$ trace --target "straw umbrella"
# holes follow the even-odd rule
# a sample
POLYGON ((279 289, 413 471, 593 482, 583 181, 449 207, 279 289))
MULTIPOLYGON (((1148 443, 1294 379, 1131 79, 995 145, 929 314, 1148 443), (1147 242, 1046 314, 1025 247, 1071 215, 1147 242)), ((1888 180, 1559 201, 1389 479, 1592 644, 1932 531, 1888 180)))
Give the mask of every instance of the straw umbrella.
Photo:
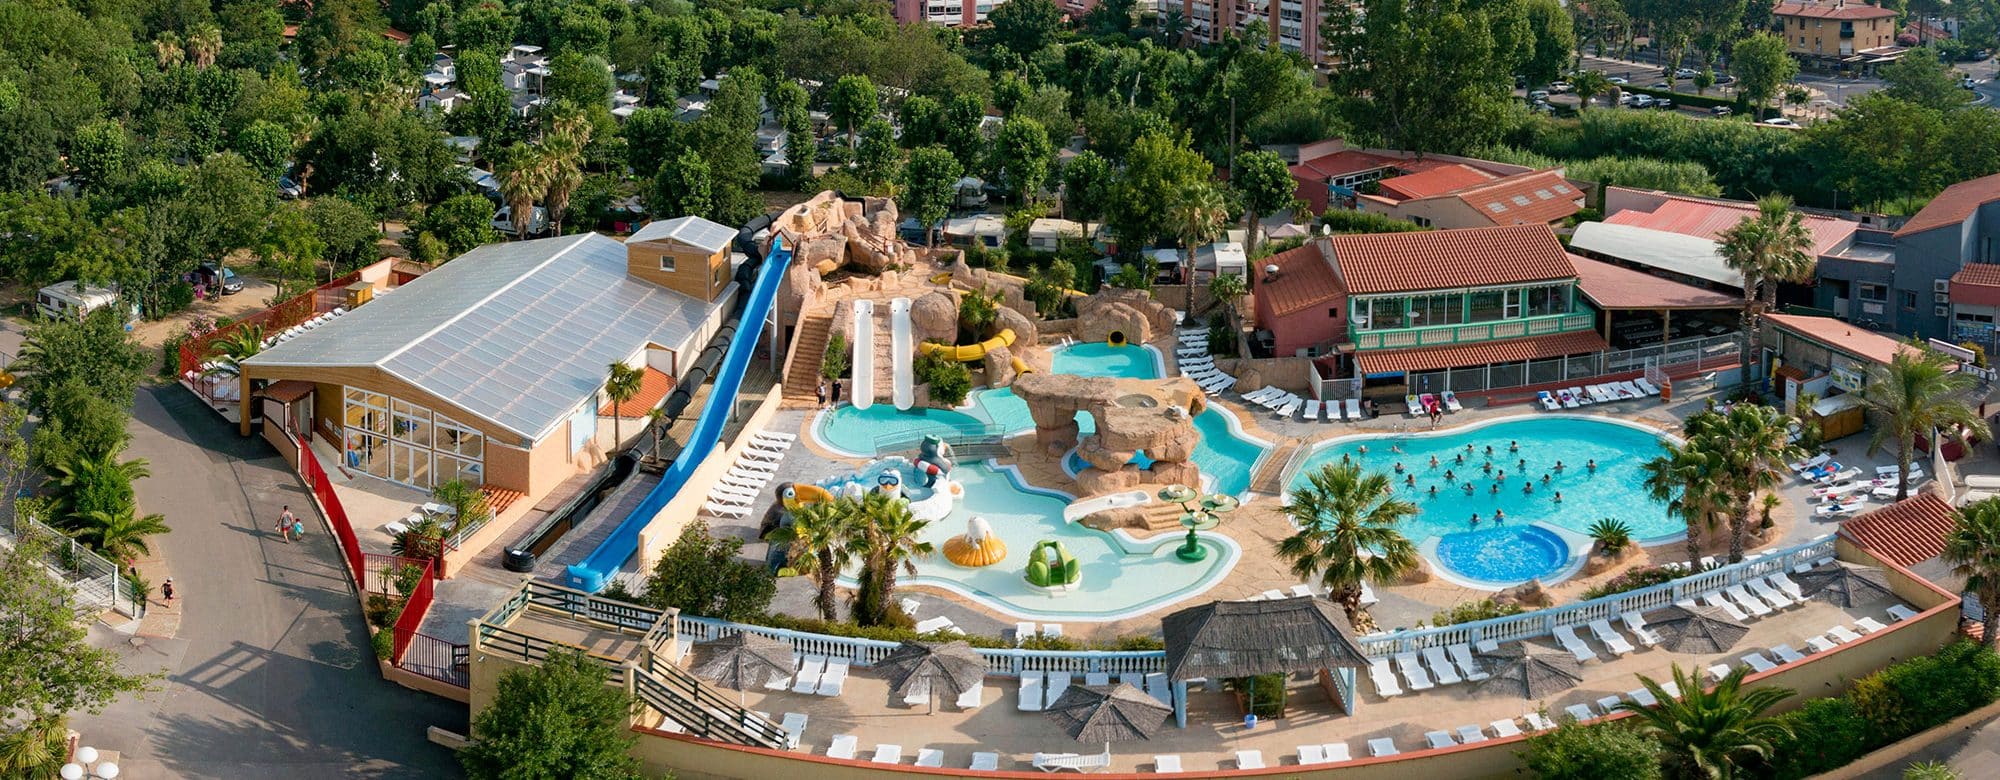
POLYGON ((1582 678, 1579 664, 1571 654, 1523 642, 1517 642, 1501 646, 1494 652, 1481 655, 1494 663, 1488 678, 1478 683, 1476 689, 1479 693, 1500 692, 1517 693, 1523 698, 1532 700, 1545 698, 1577 686, 1582 678))
POLYGON ((1655 611, 1647 618, 1646 626, 1660 637, 1660 645, 1669 651, 1693 654, 1709 654, 1725 652, 1750 632, 1748 627, 1719 609, 1710 607, 1687 608, 1676 604, 1655 611))
POLYGON ((1882 571, 1878 568, 1858 565, 1835 560, 1830 566, 1815 569, 1796 575, 1801 590, 1809 598, 1827 602, 1843 608, 1851 608, 1862 602, 1894 597, 1894 593, 1882 571))
POLYGON ((764 683, 767 677, 780 677, 791 673, 796 663, 793 650, 788 642, 760 635, 740 632, 696 644, 697 660, 693 673, 722 687, 739 690, 739 703, 744 699, 741 692, 764 683))
POLYGON ((889 681, 893 695, 906 697, 917 691, 923 691, 929 711, 935 712, 935 694, 943 693, 955 699, 967 691, 981 685, 987 670, 987 662, 964 640, 944 643, 905 642, 876 665, 877 670, 889 681))
POLYGON ((1173 713, 1172 709, 1129 684, 1122 683, 1115 685, 1069 687, 1046 711, 1047 715, 1062 726, 1066 734, 1081 742, 1111 742, 1150 739, 1173 713))

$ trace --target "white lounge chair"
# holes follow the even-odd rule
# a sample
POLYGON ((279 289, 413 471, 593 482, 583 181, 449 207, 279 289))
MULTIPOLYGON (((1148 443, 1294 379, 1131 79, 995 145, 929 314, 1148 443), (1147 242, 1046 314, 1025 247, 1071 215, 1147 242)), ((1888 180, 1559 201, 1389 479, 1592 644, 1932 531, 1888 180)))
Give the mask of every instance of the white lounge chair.
POLYGON ((1494 720, 1490 725, 1497 737, 1502 738, 1520 736, 1524 733, 1513 719, 1494 720))
POLYGON ((926 747, 918 750, 914 765, 920 767, 942 768, 943 764, 943 751, 926 747))
POLYGON ((1643 645, 1652 646, 1660 643, 1661 638, 1647 627, 1643 614, 1636 610, 1622 613, 1621 618, 1626 626, 1643 645))
POLYGON ((1070 672, 1049 672, 1045 679, 1045 706, 1058 701, 1064 692, 1072 685, 1073 677, 1070 672))
POLYGON ((1274 409, 1274 416, 1278 418, 1289 418, 1298 410, 1303 403, 1302 399, 1294 395, 1290 395, 1283 403, 1274 409))
POLYGON ((802 740, 803 734, 808 722, 808 715, 801 713, 792 712, 784 714, 780 727, 787 735, 789 747, 796 747, 802 740))
POLYGON ((1407 394, 1405 400, 1408 417, 1417 417, 1423 415, 1423 409, 1419 396, 1415 394, 1407 394))
POLYGON ((921 635, 955 627, 951 619, 943 616, 939 616, 916 622, 914 630, 921 635))
POLYGON ((1532 711, 1524 714, 1523 718, 1527 723, 1532 731, 1546 731, 1556 728, 1557 724, 1538 711, 1532 711))
POLYGON ((1733 669, 1729 664, 1723 664, 1719 663, 1708 666, 1707 671, 1713 680, 1719 681, 1727 677, 1732 673, 1733 669))
POLYGON ((1461 744, 1470 744, 1489 740, 1481 727, 1476 725, 1467 725, 1456 728, 1456 735, 1461 744))
POLYGON ((1347 419, 1353 421, 1358 421, 1362 419, 1363 415, 1362 408, 1358 399, 1345 399, 1344 404, 1347 419))
POLYGON ((714 516, 726 518, 739 518, 747 516, 749 512, 748 508, 743 506, 734 506, 710 501, 704 503, 704 510, 714 516))
POLYGON ((1632 383, 1638 387, 1641 391, 1650 396, 1657 396, 1661 394, 1661 390, 1656 386, 1652 384, 1644 377, 1632 379, 1632 383))
POLYGON ((1612 695, 1599 698, 1596 703, 1598 710, 1606 716, 1613 714, 1625 698, 1621 695, 1612 695))
POLYGON ((1443 648, 1435 646, 1422 648, 1421 653, 1438 684, 1447 685, 1461 683, 1463 679, 1454 667, 1443 648))
POLYGON ((1712 592, 1699 596, 1703 603, 1709 606, 1721 609, 1735 620, 1742 621, 1747 621, 1750 615, 1719 592, 1712 592))
POLYGON ((1855 624, 1862 634, 1871 634, 1886 630, 1886 626, 1875 619, 1871 617, 1864 616, 1856 620, 1855 624))
POLYGON ((847 659, 830 659, 825 673, 821 677, 813 693, 820 696, 829 696, 838 697, 844 692, 844 685, 849 673, 851 661, 847 659))
POLYGON ((1435 687, 1418 660, 1417 654, 1413 652, 1407 652, 1394 655, 1394 660, 1411 690, 1420 691, 1435 687))
POLYGON ((815 690, 827 664, 827 657, 818 655, 808 655, 802 661, 800 669, 795 675, 795 681, 792 687, 793 693, 810 694, 815 690))
POLYGON ((1835 649, 1838 644, 1822 636, 1815 636, 1805 641, 1808 647, 1808 652, 1815 653, 1822 653, 1835 649))
POLYGON ((1441 398, 1447 411, 1455 413, 1463 410, 1463 406, 1458 400, 1454 392, 1449 390, 1441 392, 1441 398))
POLYGON ((853 735, 837 735, 831 740, 825 755, 830 758, 845 759, 851 760, 855 758, 858 745, 858 738, 853 735))
POLYGON ((1761 654, 1762 653, 1752 653, 1742 657, 1743 663, 1751 667, 1754 672, 1759 673, 1769 671, 1776 668, 1777 665, 1773 663, 1761 654))
POLYGON ((1380 757, 1400 754, 1400 750, 1396 746, 1392 737, 1368 739, 1369 754, 1374 757, 1380 757))
POLYGON ((1600 619, 1590 622, 1588 626, 1595 635, 1607 648, 1613 655, 1620 656, 1632 652, 1635 648, 1612 628, 1607 619, 1600 619))
POLYGON ((1082 755, 1073 753, 1064 753, 1052 754, 1036 753, 1031 762, 1034 767, 1045 772, 1053 772, 1068 769, 1080 772, 1085 772, 1108 767, 1110 763, 1110 755, 1107 744, 1106 750, 1099 754, 1082 755))
POLYGON ((1427 731, 1425 737, 1431 749, 1439 749, 1451 747, 1458 745, 1449 731, 1427 731))
POLYGON ((1770 651, 1777 659, 1780 664, 1788 664, 1803 660, 1805 656, 1787 644, 1781 644, 1771 647, 1770 651))
POLYGON ((1316 422, 1320 419, 1322 402, 1316 399, 1308 401, 1305 406, 1304 421, 1316 422))
POLYGON ((1832 455, 1829 453, 1820 453, 1808 459, 1787 464, 1793 471, 1802 473, 1822 465, 1832 460, 1832 455))
POLYGON ((1794 606, 1798 603, 1760 577, 1759 579, 1745 580, 1745 584, 1752 593, 1775 608, 1780 610, 1794 606))
POLYGON ((1111 679, 1109 673, 1103 672, 1090 672, 1085 674, 1085 680, 1084 684, 1087 686, 1107 686, 1111 684, 1111 679))
POLYGON ((1572 654, 1580 664, 1597 658, 1597 654, 1586 643, 1576 636, 1573 627, 1564 625, 1555 627, 1555 635, 1560 645, 1572 654))
POLYGON ((1157 755, 1153 757, 1154 773, 1158 774, 1179 773, 1183 772, 1179 754, 1173 755, 1157 755))
POLYGON ((1390 660, 1386 658, 1371 658, 1369 668, 1370 678, 1378 694, 1385 698, 1402 695, 1404 691, 1397 683, 1396 677, 1390 666, 1390 660))
POLYGON ((975 771, 998 771, 998 752, 974 752, 968 768, 975 771))
POLYGON ((1595 712, 1592 711, 1589 704, 1585 703, 1579 703, 1565 707, 1565 712, 1579 723, 1588 721, 1597 717, 1595 712))
POLYGON ((1017 709, 1024 711, 1042 711, 1044 702, 1044 690, 1045 680, 1044 673, 1039 671, 1024 671, 1021 675, 1021 682, 1018 696, 1017 709))
POLYGON ((1041 626, 1041 634, 1045 637, 1060 637, 1064 635, 1064 627, 1062 624, 1046 623, 1041 626))
POLYGON ((900 745, 884 743, 876 745, 873 757, 869 760, 873 763, 886 764, 896 764, 900 762, 903 751, 900 745))
POLYGON ((1031 622, 1017 622, 1015 628, 1017 644, 1037 635, 1037 627, 1035 623, 1031 622))
POLYGON ((1738 584, 1727 587, 1722 591, 1726 594, 1743 608, 1755 616, 1761 617, 1770 614, 1773 610, 1764 602, 1749 594, 1743 585, 1738 584))
POLYGON ((1327 763, 1345 762, 1353 759, 1346 743, 1342 742, 1321 744, 1322 753, 1327 763))
POLYGON ((1649 689, 1642 687, 1625 693, 1625 697, 1642 706, 1649 707, 1653 707, 1658 705, 1658 700, 1649 689))
POLYGON ((1555 397, 1548 391, 1539 391, 1537 397, 1545 410, 1554 411, 1559 408, 1559 403, 1555 397))
POLYGON ((1894 621, 1899 622, 1911 619, 1917 616, 1917 612, 1902 604, 1895 604, 1887 608, 1887 613, 1894 621))
POLYGON ((1459 668, 1466 680, 1471 681, 1477 681, 1487 679, 1490 675, 1481 668, 1475 659, 1468 644, 1461 643, 1448 646, 1446 649, 1459 668))
POLYGON ((1237 769, 1260 769, 1266 766, 1263 760, 1260 750, 1240 750, 1234 752, 1237 769))
POLYGON ((1314 595, 1310 585, 1302 584, 1295 584, 1290 590, 1291 595, 1297 597, 1310 597, 1314 595))
POLYGON ((1163 704, 1172 705, 1172 690, 1164 673, 1148 673, 1145 677, 1144 689, 1148 695, 1163 704))

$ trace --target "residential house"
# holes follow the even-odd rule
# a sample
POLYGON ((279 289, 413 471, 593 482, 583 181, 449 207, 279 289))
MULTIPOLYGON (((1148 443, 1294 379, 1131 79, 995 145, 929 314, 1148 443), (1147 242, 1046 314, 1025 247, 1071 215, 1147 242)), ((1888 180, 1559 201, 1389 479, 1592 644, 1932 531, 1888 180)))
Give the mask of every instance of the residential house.
POLYGON ((1355 199, 1359 211, 1406 220, 1426 227, 1457 228, 1534 224, 1559 225, 1584 206, 1584 190, 1564 178, 1560 167, 1501 176, 1463 163, 1452 163, 1427 170, 1378 180, 1373 193, 1360 193, 1355 199))
POLYGON ((1955 184, 1945 189, 1891 234, 1869 236, 1887 250, 1860 262, 1820 261, 1816 305, 1871 328, 1924 338, 1949 338, 1953 335, 1952 278, 1970 263, 2000 263, 2000 173, 1955 184))
MULTIPOLYGON (((1853 419, 1852 425, 1843 425, 1838 432, 1843 435, 1859 429, 1860 401, 1871 367, 1888 365, 1897 354, 1920 352, 1920 347, 1829 317, 1766 312, 1763 316, 1766 334, 1763 342, 1765 354, 1757 358, 1767 364, 1789 409, 1801 394, 1810 393, 1820 398, 1813 411, 1824 420, 1843 415, 1853 419)), ((1828 430, 1831 439, 1836 431, 1828 430)))
POLYGON ((1900 57, 1903 49, 1895 45, 1898 32, 1897 11, 1857 0, 1786 0, 1775 5, 1771 11, 1779 25, 1789 53, 1812 65, 1869 70, 1900 57))

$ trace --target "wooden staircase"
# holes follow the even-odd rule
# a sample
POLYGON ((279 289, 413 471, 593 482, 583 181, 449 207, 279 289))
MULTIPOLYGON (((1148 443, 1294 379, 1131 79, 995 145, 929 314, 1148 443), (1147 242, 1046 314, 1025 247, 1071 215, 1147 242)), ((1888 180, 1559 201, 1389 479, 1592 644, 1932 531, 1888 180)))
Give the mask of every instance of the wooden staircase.
POLYGON ((794 335, 791 358, 784 375, 784 406, 812 408, 816 404, 816 391, 822 360, 831 332, 831 315, 823 310, 805 314, 794 335))

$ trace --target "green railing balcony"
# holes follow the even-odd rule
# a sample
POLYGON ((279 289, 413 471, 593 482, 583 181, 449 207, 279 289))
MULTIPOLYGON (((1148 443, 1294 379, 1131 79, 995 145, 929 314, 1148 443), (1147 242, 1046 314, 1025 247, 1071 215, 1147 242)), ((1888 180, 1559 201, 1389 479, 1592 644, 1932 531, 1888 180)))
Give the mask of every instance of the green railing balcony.
POLYGON ((1396 349, 1443 346, 1546 335, 1593 329, 1596 315, 1588 312, 1581 312, 1487 322, 1352 331, 1357 350, 1396 349))

